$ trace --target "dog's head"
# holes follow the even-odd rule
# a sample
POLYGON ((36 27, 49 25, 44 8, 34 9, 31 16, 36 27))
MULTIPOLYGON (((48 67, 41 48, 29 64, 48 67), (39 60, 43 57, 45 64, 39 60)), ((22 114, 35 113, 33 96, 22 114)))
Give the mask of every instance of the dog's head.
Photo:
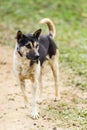
POLYGON ((36 31, 32 34, 29 34, 25 35, 20 31, 17 32, 17 37, 16 35, 17 41, 17 50, 19 54, 21 57, 25 57, 30 60, 33 61, 40 59, 39 58, 39 51, 38 53, 39 48, 39 44, 38 40, 41 32, 41 29, 40 29, 36 31))

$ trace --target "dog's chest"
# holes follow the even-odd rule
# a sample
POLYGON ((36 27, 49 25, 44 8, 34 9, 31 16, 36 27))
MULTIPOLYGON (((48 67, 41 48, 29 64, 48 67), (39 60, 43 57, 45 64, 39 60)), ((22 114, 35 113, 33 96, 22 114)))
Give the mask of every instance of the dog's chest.
POLYGON ((36 75, 39 73, 40 69, 40 64, 38 63, 39 64, 36 63, 31 66, 30 65, 30 61, 25 58, 21 57, 23 58, 20 58, 16 56, 15 61, 15 67, 17 75, 21 77, 19 78, 28 79, 33 79, 35 76, 36 75))
POLYGON ((20 67, 21 69, 21 74, 22 76, 28 78, 26 77, 30 77, 28 76, 34 73, 34 68, 32 66, 30 69, 30 65, 29 61, 23 60, 21 63, 20 67))

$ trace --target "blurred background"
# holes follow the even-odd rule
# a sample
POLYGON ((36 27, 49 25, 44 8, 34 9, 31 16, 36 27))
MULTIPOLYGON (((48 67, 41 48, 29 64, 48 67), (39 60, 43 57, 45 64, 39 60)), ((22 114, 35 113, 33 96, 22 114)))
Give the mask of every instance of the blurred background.
POLYGON ((54 23, 56 27, 56 31, 57 33, 55 39, 60 51, 60 68, 65 71, 65 70, 69 72, 68 73, 72 74, 71 73, 79 75, 81 78, 81 80, 75 81, 74 79, 70 80, 70 82, 82 88, 83 89, 87 89, 87 84, 86 80, 87 76, 87 1, 85 0, 49 0, 45 1, 39 0, 8 0, 0 0, 0 44, 5 45, 9 45, 13 47, 15 46, 15 38, 17 30, 21 30, 25 33, 29 33, 32 32, 41 27, 43 30, 42 34, 43 33, 48 33, 48 28, 44 25, 40 25, 39 22, 42 18, 46 17, 51 19, 54 23))

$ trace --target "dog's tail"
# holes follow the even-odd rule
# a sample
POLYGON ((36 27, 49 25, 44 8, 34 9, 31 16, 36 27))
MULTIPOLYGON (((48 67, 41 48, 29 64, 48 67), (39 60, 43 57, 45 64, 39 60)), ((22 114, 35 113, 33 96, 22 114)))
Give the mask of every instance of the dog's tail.
POLYGON ((45 18, 40 21, 40 23, 44 24, 42 23, 46 23, 49 29, 49 35, 53 37, 54 38, 56 34, 55 26, 54 25, 52 21, 48 18, 45 18))

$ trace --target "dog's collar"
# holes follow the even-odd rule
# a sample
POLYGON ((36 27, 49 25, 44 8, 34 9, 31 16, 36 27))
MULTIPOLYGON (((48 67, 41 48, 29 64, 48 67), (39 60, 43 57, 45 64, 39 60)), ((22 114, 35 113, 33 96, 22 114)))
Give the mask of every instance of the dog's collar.
POLYGON ((17 48, 17 50, 18 53, 22 58, 23 56, 17 48))

